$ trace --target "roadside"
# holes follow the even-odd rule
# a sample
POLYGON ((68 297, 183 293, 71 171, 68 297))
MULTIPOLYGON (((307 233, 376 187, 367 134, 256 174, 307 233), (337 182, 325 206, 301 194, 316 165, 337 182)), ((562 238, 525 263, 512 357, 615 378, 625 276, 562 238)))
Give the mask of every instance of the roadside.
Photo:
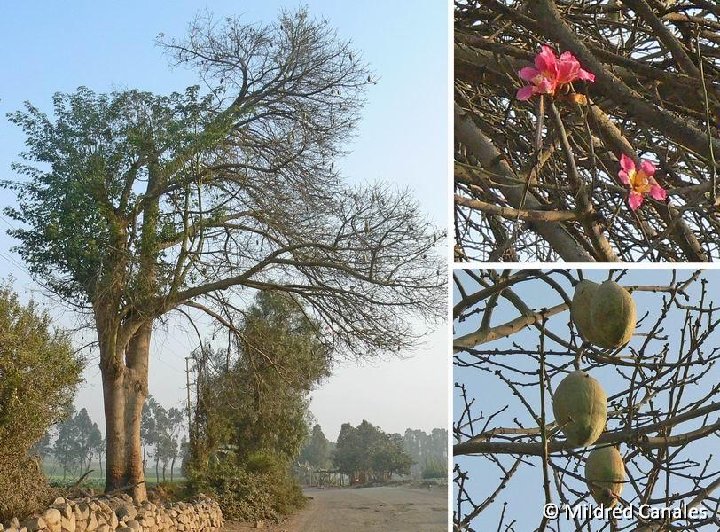
MULTIPOLYGON (((304 491, 305 495, 312 498, 306 508, 278 525, 265 524, 263 529, 272 532, 335 532, 339 530, 378 531, 390 530, 399 532, 422 531, 427 532, 447 530, 447 487, 436 487, 429 488, 386 487, 329 489, 308 488, 304 491)), ((256 526, 239 523, 228 523, 224 530, 230 532, 254 530, 256 526)))

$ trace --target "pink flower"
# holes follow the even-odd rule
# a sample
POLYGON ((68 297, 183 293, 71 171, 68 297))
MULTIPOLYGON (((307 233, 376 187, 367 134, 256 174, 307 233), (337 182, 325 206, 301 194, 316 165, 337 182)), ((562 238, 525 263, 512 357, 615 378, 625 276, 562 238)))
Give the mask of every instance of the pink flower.
POLYGON ((520 78, 532 84, 518 90, 517 95, 518 100, 526 100, 535 94, 554 94, 561 86, 572 82, 578 79, 586 81, 593 82, 595 78, 593 74, 581 68, 580 64, 570 51, 562 52, 559 59, 548 45, 543 45, 541 52, 537 54, 533 67, 529 66, 521 69, 518 74, 520 78))
POLYGON ((637 171, 634 161, 622 153, 620 160, 621 169, 618 173, 618 177, 623 184, 628 185, 630 189, 629 202, 629 206, 633 211, 638 209, 643 202, 645 194, 649 192, 652 198, 659 201, 664 201, 667 197, 667 192, 654 180, 655 167, 652 162, 643 159, 640 164, 640 169, 637 171))

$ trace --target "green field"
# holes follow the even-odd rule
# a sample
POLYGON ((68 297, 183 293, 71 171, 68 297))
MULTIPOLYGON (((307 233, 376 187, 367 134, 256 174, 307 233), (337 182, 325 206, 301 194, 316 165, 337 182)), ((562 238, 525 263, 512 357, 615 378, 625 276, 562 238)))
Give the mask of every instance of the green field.
MULTIPOLYGON (((50 457, 43 461, 43 470, 49 481, 55 483, 66 485, 72 485, 79 479, 86 470, 80 471, 79 469, 68 471, 64 476, 62 467, 54 458, 50 457)), ((95 489, 101 489, 104 487, 105 475, 104 462, 101 467, 99 462, 95 462, 90 464, 91 473, 82 481, 82 486, 95 489)), ((162 481, 162 468, 160 468, 158 480, 156 477, 155 467, 149 467, 145 469, 145 477, 148 486, 152 486, 162 481)), ((181 482, 185 480, 180 470, 180 467, 176 466, 173 477, 173 483, 177 482, 181 482)), ((166 481, 170 483, 170 472, 166 469, 166 481)))

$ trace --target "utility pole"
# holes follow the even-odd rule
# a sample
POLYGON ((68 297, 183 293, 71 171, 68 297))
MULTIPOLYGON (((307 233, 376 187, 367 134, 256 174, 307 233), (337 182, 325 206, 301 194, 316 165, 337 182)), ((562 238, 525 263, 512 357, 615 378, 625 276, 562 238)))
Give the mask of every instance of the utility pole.
POLYGON ((186 371, 186 379, 187 401, 187 413, 188 421, 189 441, 191 450, 193 447, 193 439, 194 439, 192 427, 191 405, 190 388, 190 375, 189 362, 191 357, 187 356, 189 357, 185 357, 186 371))

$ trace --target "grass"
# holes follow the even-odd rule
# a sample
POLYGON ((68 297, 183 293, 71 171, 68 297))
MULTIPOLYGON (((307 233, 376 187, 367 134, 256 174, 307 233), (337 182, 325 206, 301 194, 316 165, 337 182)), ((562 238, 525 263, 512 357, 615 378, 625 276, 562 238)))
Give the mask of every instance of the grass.
MULTIPOLYGON (((81 477, 84 472, 79 470, 70 471, 64 476, 62 470, 62 466, 50 457, 43 462, 43 471, 50 482, 55 485, 66 486, 71 486, 81 477)), ((105 469, 97 462, 90 464, 91 473, 82 481, 82 486, 88 488, 104 490, 105 478, 105 469)), ((171 484, 169 472, 166 471, 166 483, 162 479, 162 471, 160 471, 160 479, 158 480, 155 475, 155 469, 154 468, 146 468, 145 473, 146 483, 148 487, 152 487, 158 484, 171 484)), ((184 483, 185 479, 176 467, 175 473, 173 476, 172 484, 184 483)))

